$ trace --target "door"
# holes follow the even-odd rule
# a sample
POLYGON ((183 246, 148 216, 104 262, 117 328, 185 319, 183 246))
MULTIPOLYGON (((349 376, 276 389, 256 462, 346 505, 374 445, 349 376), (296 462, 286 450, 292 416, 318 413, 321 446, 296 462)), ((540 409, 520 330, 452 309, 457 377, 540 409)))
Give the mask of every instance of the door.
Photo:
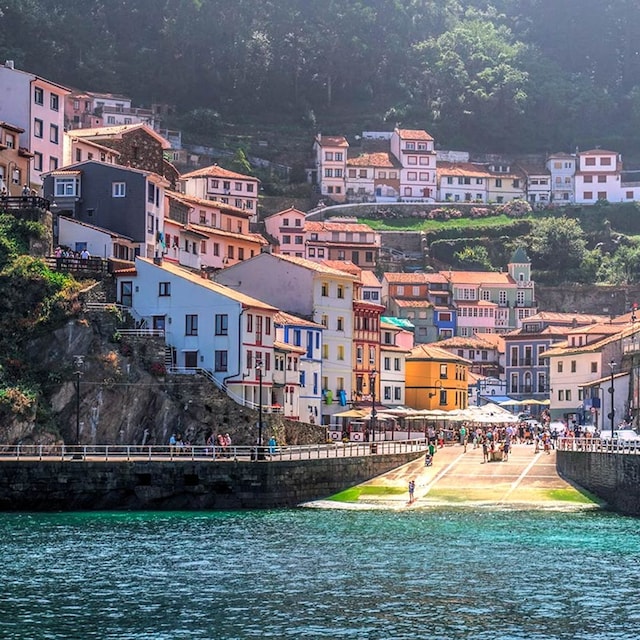
POLYGON ((188 351, 184 353, 185 361, 185 368, 197 368, 198 364, 198 356, 197 358, 198 351, 188 351))

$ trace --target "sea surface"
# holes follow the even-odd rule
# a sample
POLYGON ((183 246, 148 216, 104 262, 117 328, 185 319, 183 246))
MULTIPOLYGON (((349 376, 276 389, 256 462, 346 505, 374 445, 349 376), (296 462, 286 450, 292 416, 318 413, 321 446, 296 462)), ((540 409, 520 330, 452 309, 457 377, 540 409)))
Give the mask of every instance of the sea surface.
POLYGON ((640 635, 640 521, 604 512, 571 512, 460 510, 361 511, 300 509, 253 512, 0 514, 0 639, 148 640, 276 638, 391 639, 563 639, 580 640, 637 639, 640 635))

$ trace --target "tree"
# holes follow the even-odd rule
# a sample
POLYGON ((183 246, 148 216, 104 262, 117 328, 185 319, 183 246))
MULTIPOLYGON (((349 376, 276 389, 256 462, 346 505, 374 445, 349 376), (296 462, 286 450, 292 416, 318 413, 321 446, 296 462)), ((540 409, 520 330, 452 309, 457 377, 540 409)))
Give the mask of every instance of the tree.
POLYGON ((468 270, 474 270, 489 271, 493 269, 487 250, 484 246, 479 245, 467 247, 460 251, 454 253, 454 257, 460 268, 468 270))
POLYGON ((531 258, 533 268, 543 270, 555 272, 561 282, 571 278, 571 273, 579 269, 586 256, 586 242, 583 230, 575 219, 565 217, 561 219, 555 218, 544 218, 536 222, 528 238, 528 252, 531 258))

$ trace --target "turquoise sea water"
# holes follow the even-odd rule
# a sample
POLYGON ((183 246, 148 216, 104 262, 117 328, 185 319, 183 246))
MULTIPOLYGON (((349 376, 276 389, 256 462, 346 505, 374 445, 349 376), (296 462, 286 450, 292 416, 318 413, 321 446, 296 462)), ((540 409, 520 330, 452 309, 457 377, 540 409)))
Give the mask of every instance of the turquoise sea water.
POLYGON ((166 513, 0 514, 0 553, 2 573, 0 596, 0 639, 240 639, 247 638, 452 639, 637 639, 640 635, 640 521, 601 512, 564 513, 454 510, 392 512, 301 509, 263 512, 166 513))

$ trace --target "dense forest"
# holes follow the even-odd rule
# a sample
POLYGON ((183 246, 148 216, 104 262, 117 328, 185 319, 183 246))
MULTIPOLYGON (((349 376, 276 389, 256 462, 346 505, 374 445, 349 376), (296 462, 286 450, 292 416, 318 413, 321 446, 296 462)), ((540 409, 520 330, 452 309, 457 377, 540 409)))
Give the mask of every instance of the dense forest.
POLYGON ((341 134, 349 122, 357 130, 401 124, 429 129, 442 147, 497 151, 546 151, 603 146, 633 155, 640 139, 640 2, 631 0, 242 0, 0 0, 0 57, 15 60, 15 65, 72 87, 130 95, 139 106, 160 102, 173 104, 181 115, 215 113, 228 122, 278 121, 341 134))

